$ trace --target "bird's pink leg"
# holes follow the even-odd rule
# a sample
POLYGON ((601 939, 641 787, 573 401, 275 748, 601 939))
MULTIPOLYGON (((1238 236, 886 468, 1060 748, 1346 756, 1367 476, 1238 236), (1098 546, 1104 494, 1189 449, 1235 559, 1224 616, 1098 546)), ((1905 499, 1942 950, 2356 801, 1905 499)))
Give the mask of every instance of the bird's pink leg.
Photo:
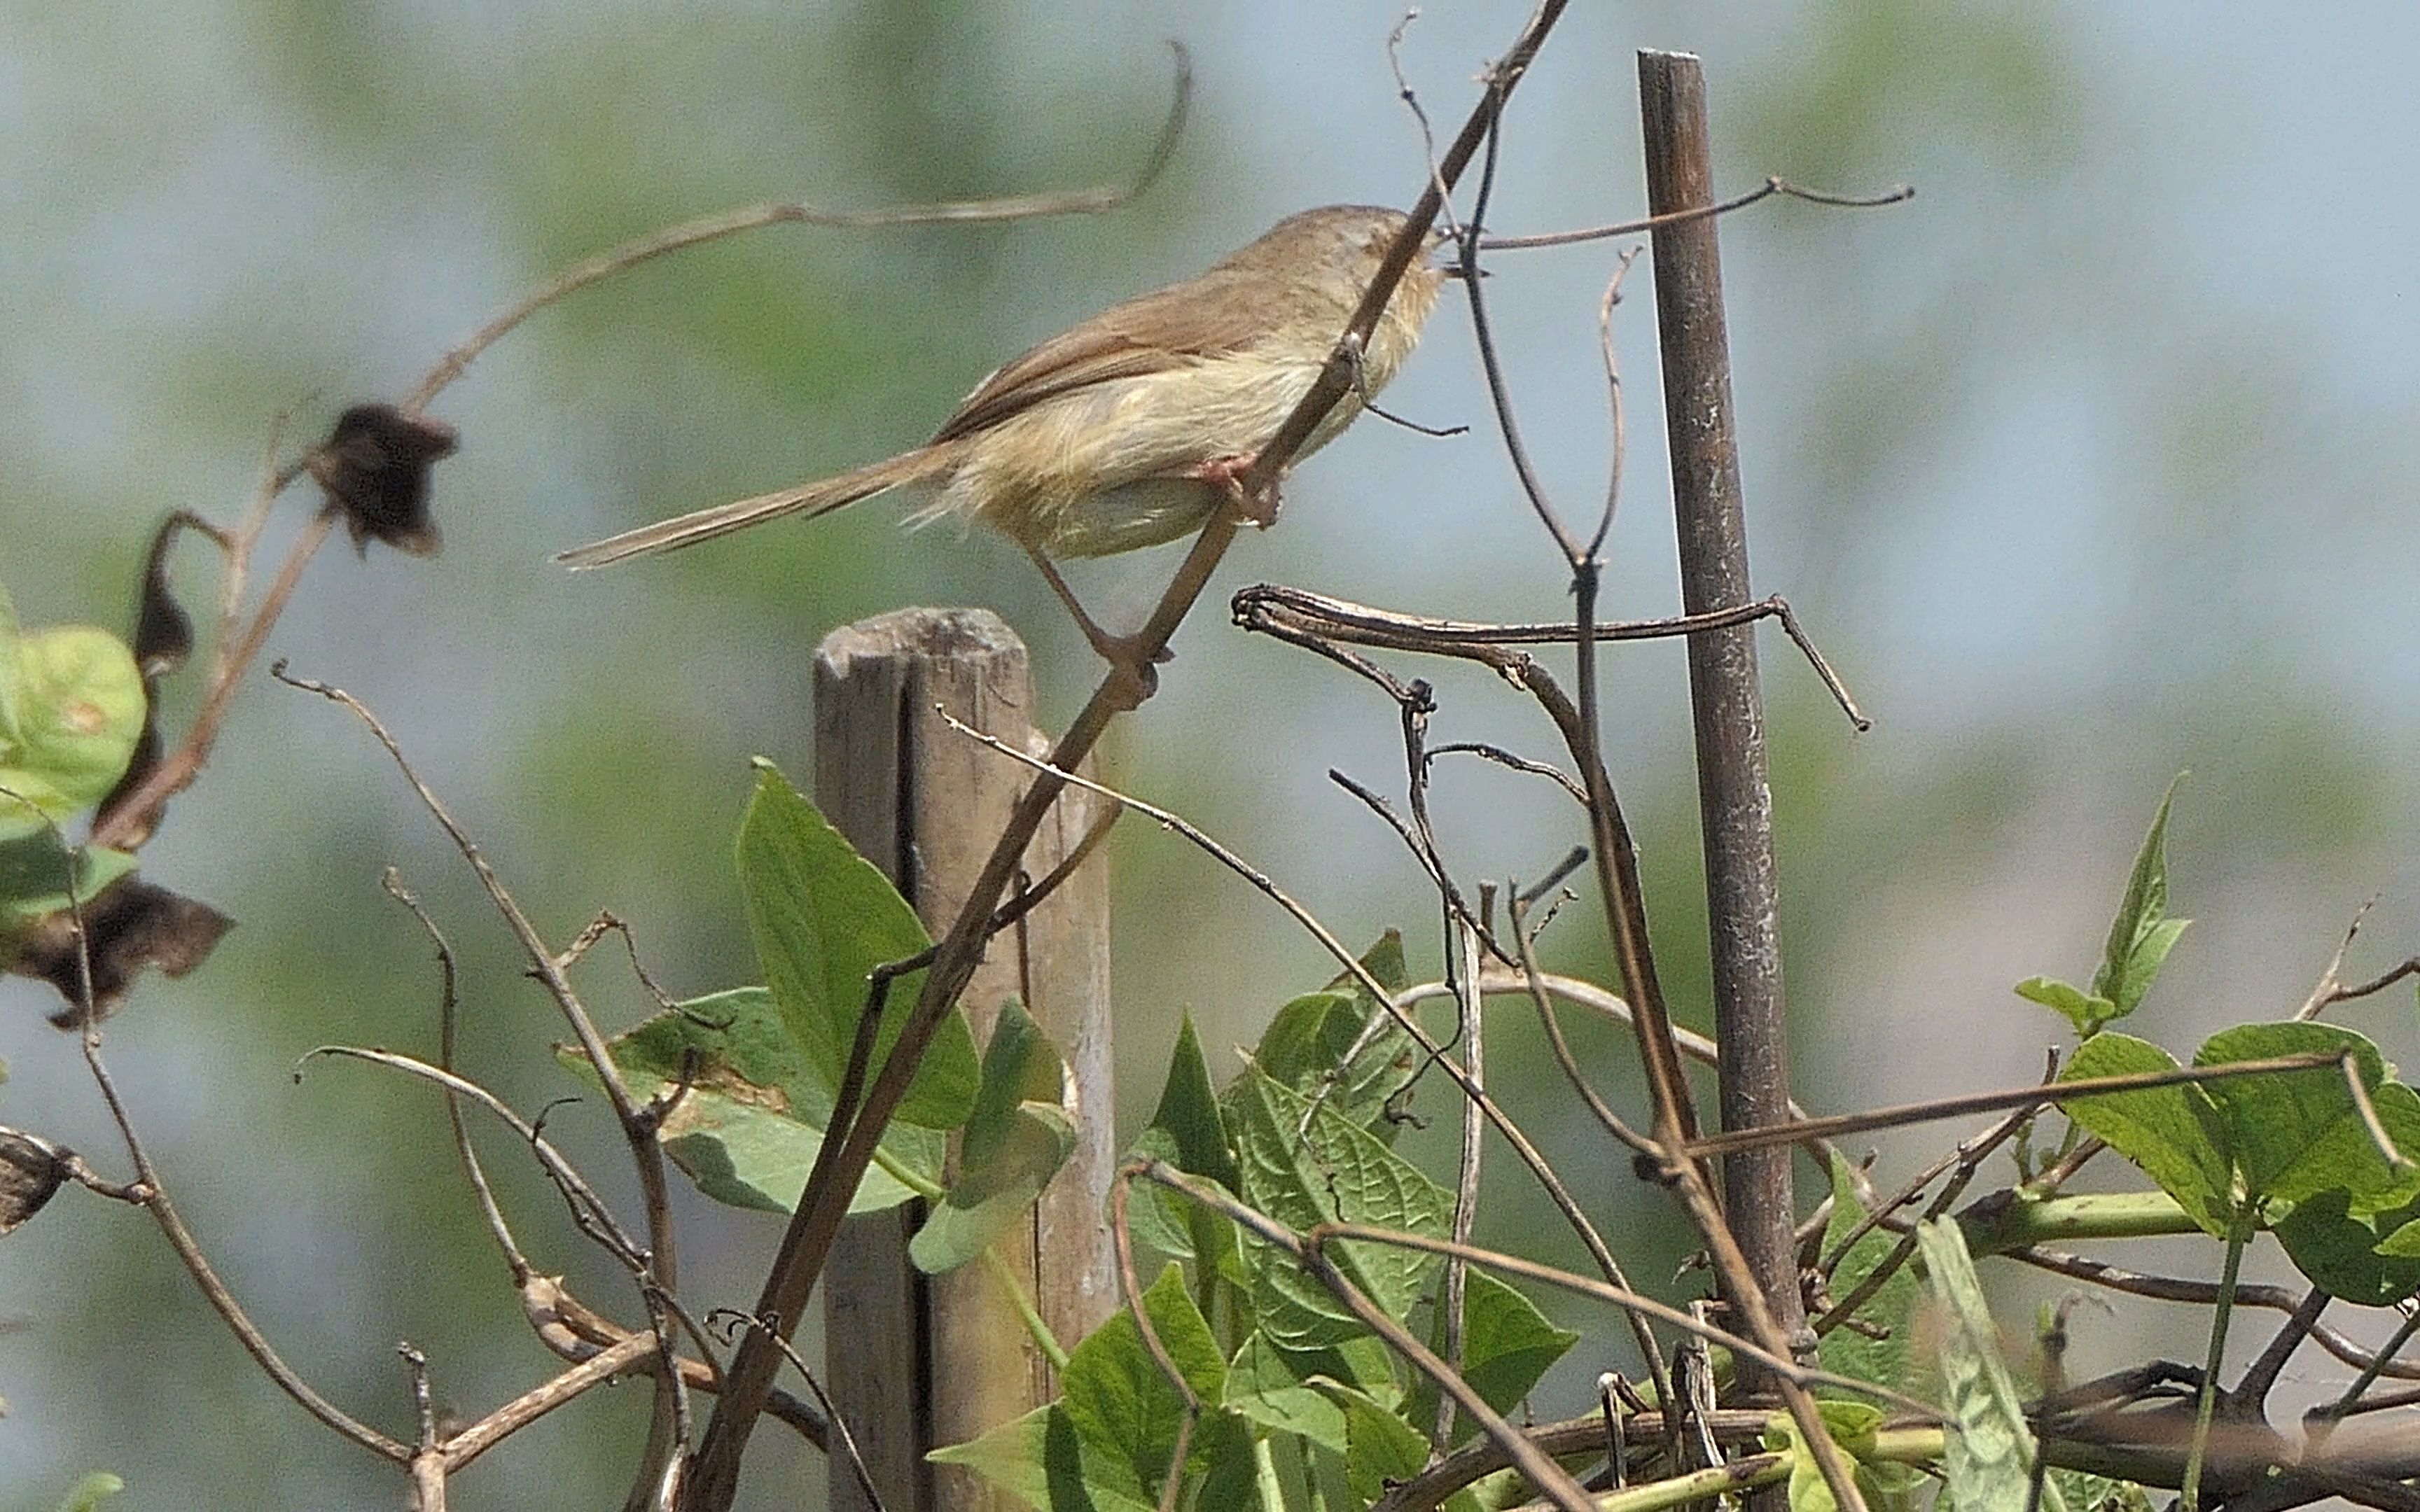
POLYGON ((1182 475, 1194 478, 1222 488, 1242 519, 1263 530, 1276 523, 1282 502, 1274 481, 1256 495, 1248 492, 1241 480, 1258 459, 1255 452, 1211 458, 1186 470, 1182 475))
POLYGON ((1110 635, 1086 612, 1055 565, 1044 554, 1029 546, 1025 548, 1031 560, 1072 616, 1093 648, 1109 662, 1121 686, 1119 693, 1129 710, 1138 707, 1156 690, 1156 663, 1169 660, 1173 654, 1163 646, 1154 657, 1144 658, 1135 638, 1110 635))

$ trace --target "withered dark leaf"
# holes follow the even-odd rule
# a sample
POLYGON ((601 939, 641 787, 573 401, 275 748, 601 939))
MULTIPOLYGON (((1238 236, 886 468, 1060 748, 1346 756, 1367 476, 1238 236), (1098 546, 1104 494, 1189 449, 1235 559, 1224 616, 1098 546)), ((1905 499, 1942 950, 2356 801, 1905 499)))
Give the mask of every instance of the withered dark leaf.
POLYGON ((60 1151, 49 1142, 0 1126, 0 1236, 5 1236, 39 1212, 67 1178, 68 1168, 60 1151))
MULTIPOLYGON (((235 921, 208 905, 131 875, 111 885, 84 905, 82 912, 88 937, 92 997, 95 1012, 105 1017, 116 1010, 145 968, 155 967, 170 978, 179 978, 203 964, 235 921)), ((9 972, 49 981, 67 1002, 50 1016, 53 1024, 65 1030, 82 1027, 82 976, 73 914, 64 910, 40 918, 18 936, 15 959, 7 965, 9 972)))
POLYGON ((163 521, 151 540, 142 579, 131 647, 145 684, 147 702, 143 727, 127 769, 98 809, 101 822, 117 822, 116 843, 120 849, 140 850, 155 831, 164 805, 157 803, 139 824, 128 827, 116 810, 123 800, 139 792, 159 763, 163 747, 159 726, 161 680, 183 667, 196 642, 192 620, 174 594, 167 573, 167 557, 180 532, 190 530, 209 537, 226 550, 229 541, 215 526, 189 511, 178 510, 163 521))
POLYGON ((452 425, 424 414, 409 413, 386 403, 354 405, 339 416, 328 439, 307 455, 305 468, 324 490, 332 505, 343 513, 357 548, 374 539, 413 555, 432 555, 441 548, 442 535, 429 512, 430 472, 434 463, 457 451, 459 435, 452 425))
POLYGON ((193 623, 174 594, 167 574, 167 555, 180 532, 188 528, 209 529, 194 516, 180 510, 164 520, 151 540, 141 586, 131 650, 147 683, 181 668, 195 644, 193 623))

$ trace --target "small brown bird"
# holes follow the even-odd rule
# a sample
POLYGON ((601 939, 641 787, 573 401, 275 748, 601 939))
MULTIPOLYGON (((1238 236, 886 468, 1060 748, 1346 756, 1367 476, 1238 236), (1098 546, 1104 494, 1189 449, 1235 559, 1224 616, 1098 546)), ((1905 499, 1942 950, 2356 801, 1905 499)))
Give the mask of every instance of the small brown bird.
MULTIPOLYGON (((579 570, 684 547, 783 516, 820 516, 877 493, 911 489, 920 499, 911 524, 951 517, 994 527, 1026 550, 1103 654, 1123 663, 1124 643, 1101 631, 1077 603, 1051 559, 1102 556, 1165 543, 1196 531, 1229 501, 1264 526, 1274 518, 1274 501, 1246 501, 1236 481, 1311 387, 1405 220, 1398 210, 1334 205, 1295 214, 1198 276, 1121 302, 1018 356, 983 379, 925 445, 830 478, 683 515, 561 553, 557 559, 579 570)), ((1448 273, 1422 257, 1407 270, 1361 354, 1360 383, 1327 414, 1299 452, 1307 455, 1342 431, 1410 355, 1448 273)))

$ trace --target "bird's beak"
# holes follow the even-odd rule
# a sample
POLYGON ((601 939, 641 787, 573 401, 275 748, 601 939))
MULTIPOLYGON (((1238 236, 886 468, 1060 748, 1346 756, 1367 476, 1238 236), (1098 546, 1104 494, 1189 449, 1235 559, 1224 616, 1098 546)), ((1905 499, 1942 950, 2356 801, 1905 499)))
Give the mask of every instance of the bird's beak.
MULTIPOLYGON (((1430 251, 1432 264, 1448 279, 1460 279, 1465 275, 1460 242, 1443 231, 1432 232, 1430 251)), ((1486 270, 1481 269, 1480 277, 1489 276, 1486 270)))

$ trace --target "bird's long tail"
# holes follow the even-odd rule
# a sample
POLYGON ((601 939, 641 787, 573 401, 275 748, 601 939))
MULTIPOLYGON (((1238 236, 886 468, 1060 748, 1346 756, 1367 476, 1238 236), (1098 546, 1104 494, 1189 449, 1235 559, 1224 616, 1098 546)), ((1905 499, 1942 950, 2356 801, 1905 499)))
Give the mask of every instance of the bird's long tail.
POLYGON ((819 482, 729 502, 666 519, 558 553, 553 559, 575 570, 598 567, 631 558, 677 549, 782 516, 819 517, 871 496, 942 474, 956 461, 956 445, 947 442, 917 449, 819 482))

